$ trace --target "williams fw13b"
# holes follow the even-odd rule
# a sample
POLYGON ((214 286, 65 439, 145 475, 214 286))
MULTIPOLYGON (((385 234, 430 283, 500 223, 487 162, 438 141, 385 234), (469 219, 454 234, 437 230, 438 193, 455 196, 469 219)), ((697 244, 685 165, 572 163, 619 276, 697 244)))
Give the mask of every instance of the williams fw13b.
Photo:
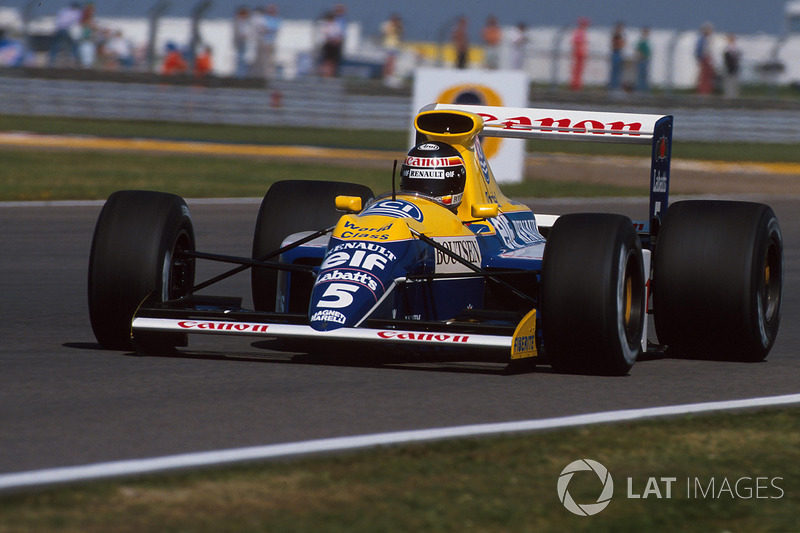
POLYGON ((772 347, 779 329, 783 278, 783 243, 778 221, 771 207, 759 203, 703 200, 668 203, 673 117, 623 113, 433 104, 415 116, 417 141, 401 165, 399 186, 380 196, 360 184, 318 181, 280 181, 268 188, 258 213, 251 257, 234 257, 198 251, 190 212, 182 197, 159 192, 121 191, 111 194, 99 216, 92 241, 88 283, 90 321, 97 340, 105 348, 160 355, 187 346, 192 335, 223 335, 270 339, 282 350, 323 354, 341 350, 376 354, 413 354, 415 360, 499 360, 518 367, 546 364, 559 372, 616 375, 626 374, 646 350, 666 350, 679 356, 744 361, 763 361, 772 347), (642 144, 650 148, 649 213, 640 223, 616 214, 535 215, 528 207, 503 196, 483 151, 481 137, 575 140, 642 144), (242 307, 243 295, 205 296, 203 290, 221 279, 250 269, 253 308, 242 307), (196 262, 208 260, 236 264, 231 270, 205 281, 195 280, 196 262), (655 329, 648 343, 648 315, 655 329))

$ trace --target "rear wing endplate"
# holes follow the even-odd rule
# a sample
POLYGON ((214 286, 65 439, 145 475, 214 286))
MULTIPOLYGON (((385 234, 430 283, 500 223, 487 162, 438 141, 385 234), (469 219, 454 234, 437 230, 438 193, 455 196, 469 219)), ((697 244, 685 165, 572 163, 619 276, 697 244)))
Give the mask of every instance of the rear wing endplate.
POLYGON ((650 193, 650 222, 659 224, 668 205, 673 119, 672 115, 664 115, 547 109, 464 105, 439 103, 427 106, 422 110, 456 110, 474 113, 481 116, 484 122, 483 136, 529 139, 549 139, 636 144, 649 144, 651 148, 650 193))

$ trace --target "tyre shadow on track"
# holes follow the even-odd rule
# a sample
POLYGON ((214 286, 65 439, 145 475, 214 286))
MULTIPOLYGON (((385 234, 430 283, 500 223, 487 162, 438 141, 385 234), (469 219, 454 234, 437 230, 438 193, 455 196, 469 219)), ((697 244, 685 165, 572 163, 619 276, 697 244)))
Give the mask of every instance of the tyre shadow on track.
POLYGON ((550 367, 528 365, 522 368, 498 362, 466 361, 453 355, 433 358, 411 353, 391 353, 344 351, 327 351, 301 352, 269 340, 254 342, 250 346, 256 350, 245 352, 233 349, 211 350, 184 348, 168 353, 143 356, 132 351, 109 351, 97 343, 85 342, 63 343, 63 347, 78 350, 109 353, 127 357, 155 357, 204 360, 249 362, 256 363, 374 368, 452 373, 496 375, 513 375, 532 372, 543 373, 551 373, 550 367))
MULTIPOLYGON (((108 351, 97 343, 85 342, 63 343, 63 347, 72 349, 99 352, 106 352, 127 357, 156 357, 213 361, 231 361, 256 363, 364 368, 480 375, 511 376, 529 374, 559 374, 546 364, 490 362, 464 360, 454 355, 433 358, 415 353, 386 353, 343 351, 318 351, 314 352, 286 351, 287 346, 282 346, 276 341, 256 341, 249 345, 257 351, 244 352, 227 349, 208 351, 200 349, 183 349, 163 354, 143 356, 132 351, 128 352, 108 351)), ((725 363, 729 365, 736 362, 722 358, 673 352, 669 350, 649 351, 638 358, 637 364, 666 360, 688 360, 725 363)), ((751 362, 744 362, 741 364, 754 364, 751 362)))

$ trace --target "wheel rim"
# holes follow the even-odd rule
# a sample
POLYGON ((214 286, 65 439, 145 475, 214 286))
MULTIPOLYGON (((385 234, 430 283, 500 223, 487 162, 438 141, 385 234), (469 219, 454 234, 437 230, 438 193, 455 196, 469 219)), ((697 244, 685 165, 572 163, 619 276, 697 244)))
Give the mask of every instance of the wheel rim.
POLYGON ((628 250, 627 254, 622 257, 623 272, 620 279, 618 299, 619 303, 619 317, 621 328, 626 340, 629 345, 638 344, 640 340, 642 321, 642 308, 636 303, 641 301, 644 281, 637 255, 632 250, 628 250))
POLYGON ((172 249, 165 255, 162 276, 162 301, 167 301, 185 296, 193 285, 194 273, 194 259, 187 256, 184 252, 192 251, 193 249, 191 237, 186 230, 181 230, 172 249))
POLYGON ((624 304, 625 302, 624 313, 624 322, 626 329, 628 328, 630 323, 632 312, 632 302, 633 298, 632 291, 632 279, 630 276, 626 276, 624 289, 625 293, 624 304))
POLYGON ((780 309, 781 289, 781 282, 782 276, 781 270, 780 251, 775 241, 771 240, 770 244, 767 249, 762 279, 760 295, 761 305, 761 312, 765 322, 770 323, 774 321, 780 309))

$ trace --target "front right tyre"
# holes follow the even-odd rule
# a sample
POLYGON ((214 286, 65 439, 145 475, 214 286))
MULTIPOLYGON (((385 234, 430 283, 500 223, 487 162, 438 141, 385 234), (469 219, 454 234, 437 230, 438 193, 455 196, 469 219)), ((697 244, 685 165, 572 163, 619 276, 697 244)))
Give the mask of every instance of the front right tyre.
MULTIPOLYGON (((290 235, 302 231, 314 231, 324 229, 335 224, 342 215, 335 207, 335 198, 340 195, 361 197, 363 206, 374 196, 370 188, 356 183, 306 180, 285 180, 274 183, 264 196, 258 214, 254 235, 252 255, 255 260, 279 249, 284 239, 290 235)), ((309 296, 314 280, 312 274, 293 273, 293 296, 290 302, 283 302, 280 306, 277 300, 279 271, 274 269, 253 267, 251 274, 252 294, 255 310, 273 312, 277 309, 299 313, 307 312, 309 296)))

